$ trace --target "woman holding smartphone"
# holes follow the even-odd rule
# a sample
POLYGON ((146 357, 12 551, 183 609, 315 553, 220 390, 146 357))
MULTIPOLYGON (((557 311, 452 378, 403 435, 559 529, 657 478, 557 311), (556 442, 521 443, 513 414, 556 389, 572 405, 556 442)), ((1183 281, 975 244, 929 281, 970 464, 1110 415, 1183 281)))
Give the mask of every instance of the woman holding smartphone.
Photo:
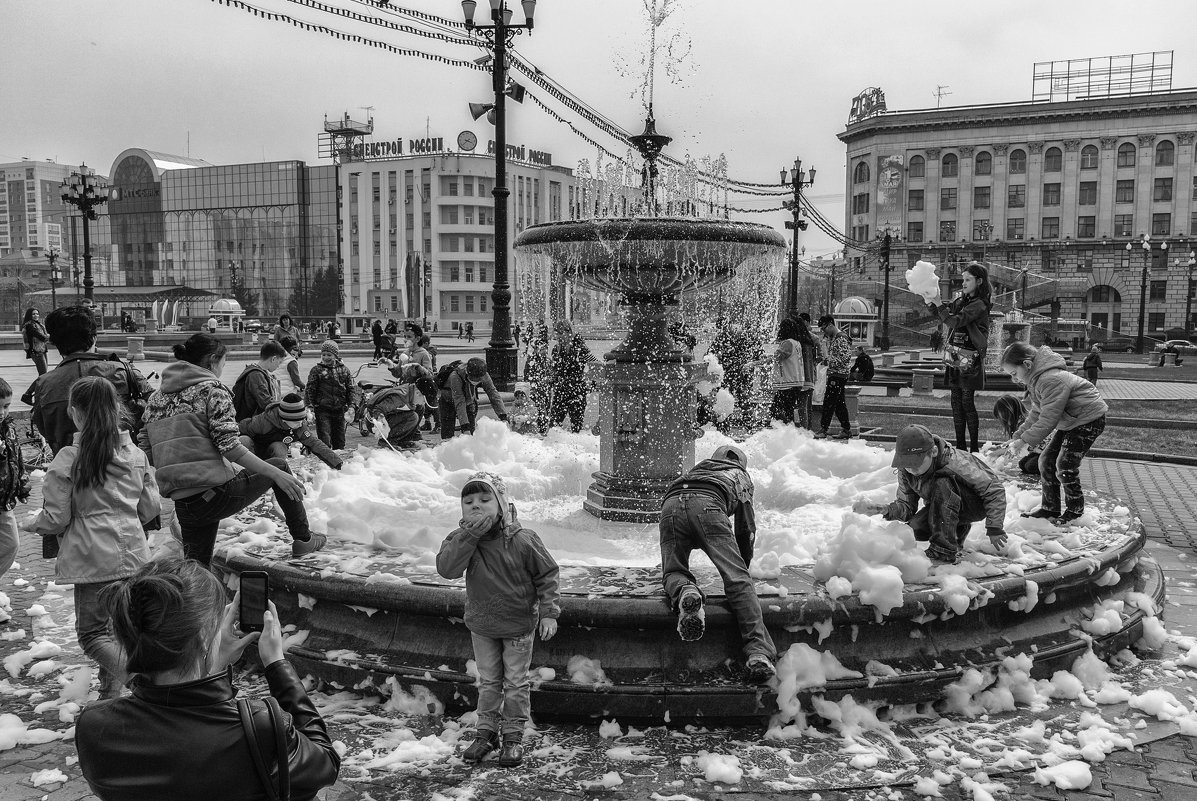
POLYGON ((145 801, 168 798, 178 801, 208 801, 221 798, 266 799, 285 796, 279 786, 286 782, 295 801, 310 799, 337 779, 340 762, 321 717, 309 699, 294 668, 285 660, 278 614, 271 602, 263 616, 261 633, 239 634, 236 623, 239 598, 228 604, 222 582, 195 561, 172 559, 150 562, 131 578, 114 583, 100 595, 111 615, 112 631, 126 653, 132 695, 88 705, 78 718, 75 737, 80 767, 93 792, 104 801, 145 801), (256 641, 272 698, 251 701, 241 710, 229 666, 256 641))

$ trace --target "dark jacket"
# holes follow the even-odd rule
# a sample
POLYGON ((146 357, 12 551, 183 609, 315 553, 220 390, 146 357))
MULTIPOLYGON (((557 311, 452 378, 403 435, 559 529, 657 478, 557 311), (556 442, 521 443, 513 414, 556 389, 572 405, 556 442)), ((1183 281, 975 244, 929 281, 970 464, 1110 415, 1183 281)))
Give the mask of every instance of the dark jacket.
POLYGON ((980 298, 964 295, 940 307, 933 307, 941 322, 950 328, 947 344, 977 351, 982 355, 987 350, 989 335, 989 309, 980 298))
POLYGON ((1095 374, 1099 371, 1104 371, 1103 363, 1099 353, 1090 351, 1086 356, 1083 362, 1083 369, 1088 373, 1095 374))
POLYGON ((22 333, 24 346, 27 353, 45 353, 47 349, 48 335, 44 326, 40 321, 34 321, 32 320, 24 324, 22 333))
POLYGON ((282 420, 280 412, 281 402, 276 402, 258 415, 238 421, 238 427, 241 434, 251 437, 256 445, 280 442, 286 445, 297 444, 304 446, 326 464, 335 469, 341 469, 343 461, 335 452, 319 439, 306 422, 298 428, 292 429, 282 420))
POLYGON ((10 414, 0 419, 0 512, 13 509, 17 504, 28 499, 30 492, 29 483, 20 449, 16 423, 10 414))
POLYGON ((308 408, 334 412, 342 412, 353 405, 357 391, 348 368, 339 359, 331 366, 326 366, 322 362, 315 364, 309 374, 308 382, 305 388, 305 401, 308 408))
POLYGON ((373 343, 376 346, 382 344, 384 333, 384 329, 381 323, 375 320, 371 327, 371 334, 373 343))
POLYGON ((487 395, 496 414, 505 418, 506 414, 505 405, 488 373, 477 385, 469 381, 464 368, 458 368, 451 373, 445 387, 440 390, 439 404, 453 406, 458 422, 463 426, 469 426, 468 408, 471 406, 478 407, 478 389, 481 388, 487 395))
POLYGON ((241 420, 263 412, 272 403, 279 400, 281 396, 281 389, 277 378, 258 364, 253 363, 246 366, 236 380, 233 387, 233 399, 237 419, 241 420))
MULTIPOLYGON (((932 436, 938 451, 933 467, 923 475, 915 476, 904 470, 898 470, 899 481, 896 500, 888 505, 883 514, 886 519, 908 522, 918 509, 920 499, 927 504, 933 497, 935 481, 940 478, 951 478, 973 490, 982 499, 986 515, 985 524, 988 532, 1003 531, 1006 511, 1006 497, 1004 484, 990 466, 977 455, 956 449, 938 436, 932 436)), ((932 521, 934 525, 939 526, 954 539, 958 520, 946 518, 946 513, 944 519, 932 521)))
POLYGON ((522 637, 534 630, 539 619, 559 617, 558 584, 559 568, 535 532, 521 526, 512 509, 510 523, 497 522, 487 533, 477 537, 461 527, 450 533, 442 543, 436 559, 438 573, 447 580, 465 576, 467 597, 464 621, 469 630, 482 636, 504 639, 522 637))
POLYGON ((101 376, 113 383, 129 416, 131 430, 137 431, 141 413, 140 401, 150 395, 152 388, 140 373, 128 363, 103 354, 84 352, 68 355, 52 370, 38 377, 22 397, 23 401, 32 405, 31 420, 47 441, 54 453, 71 443, 74 434, 77 430, 67 411, 70 389, 82 377, 101 376))
POLYGON ((866 353, 859 353, 852 367, 852 372, 856 374, 857 379, 862 382, 868 382, 873 379, 875 372, 875 367, 871 357, 866 353))
MULTIPOLYGON (((80 767, 93 792, 104 801, 213 801, 217 799, 264 799, 268 797, 256 771, 240 717, 230 671, 178 685, 156 686, 134 679, 129 697, 90 703, 78 716, 75 738, 80 767)), ((322 719, 308 697, 294 668, 284 658, 264 668, 270 691, 282 709, 287 744, 291 797, 297 801, 313 799, 319 790, 334 783, 341 764, 322 719)), ((270 716, 264 701, 253 699, 250 704, 260 750, 277 788, 277 748, 270 716)))
POLYGON ((559 342, 553 349, 551 359, 552 376, 558 391, 578 392, 583 389, 585 382, 585 372, 588 365, 594 362, 595 358, 581 337, 576 335, 571 335, 565 347, 559 342))
POLYGON ((684 494, 704 494, 715 498, 720 504, 725 514, 733 518, 733 528, 737 542, 742 553, 751 553, 756 531, 753 503, 754 486, 746 470, 735 460, 707 459, 700 462, 669 485, 663 500, 684 494))

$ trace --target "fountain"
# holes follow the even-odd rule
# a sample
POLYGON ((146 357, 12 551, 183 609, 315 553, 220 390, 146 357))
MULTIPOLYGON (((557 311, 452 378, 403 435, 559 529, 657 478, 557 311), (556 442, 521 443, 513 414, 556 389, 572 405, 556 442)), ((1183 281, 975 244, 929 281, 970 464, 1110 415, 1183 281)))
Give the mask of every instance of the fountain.
POLYGON ((768 226, 725 220, 654 216, 660 207, 656 189, 657 159, 669 138, 657 133, 651 107, 642 133, 630 138, 644 159, 644 217, 598 219, 549 223, 532 226, 520 233, 513 244, 517 254, 549 258, 555 268, 584 287, 619 294, 627 313, 628 334, 591 373, 599 389, 600 469, 588 491, 584 508, 601 519, 646 523, 655 522, 667 484, 694 464, 695 385, 706 376, 706 363, 697 363, 668 336, 669 311, 682 292, 712 288, 727 281, 736 270, 755 262, 784 259, 785 239, 768 226))

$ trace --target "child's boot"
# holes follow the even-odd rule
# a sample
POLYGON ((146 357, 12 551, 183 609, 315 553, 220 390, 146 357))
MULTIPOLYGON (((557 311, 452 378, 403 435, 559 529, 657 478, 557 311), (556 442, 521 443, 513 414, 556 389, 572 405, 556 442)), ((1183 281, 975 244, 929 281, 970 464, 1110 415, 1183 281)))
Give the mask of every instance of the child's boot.
POLYGON ((705 632, 705 612, 702 595, 695 589, 691 588, 683 592, 678 604, 678 622, 677 629, 680 637, 683 641, 690 642, 699 640, 705 632))
POLYGON ((502 748, 498 760, 499 765, 505 767, 514 767, 521 764, 524 756, 524 748, 522 735, 518 734, 504 735, 502 748))
POLYGON ((467 762, 479 762, 498 747, 498 733, 487 731, 478 731, 472 744, 466 748, 462 755, 462 759, 467 762))

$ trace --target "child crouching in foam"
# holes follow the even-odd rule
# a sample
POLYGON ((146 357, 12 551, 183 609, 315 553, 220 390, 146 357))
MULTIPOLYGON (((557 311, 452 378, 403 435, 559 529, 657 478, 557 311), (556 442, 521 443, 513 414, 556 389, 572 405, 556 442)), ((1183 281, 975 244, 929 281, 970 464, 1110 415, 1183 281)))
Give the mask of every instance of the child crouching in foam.
POLYGON ((269 404, 265 411, 237 422, 243 443, 261 459, 289 457, 289 445, 296 444, 305 447, 328 466, 338 470, 342 467, 342 459, 330 448, 321 441, 307 422, 307 410, 302 396, 296 393, 288 393, 279 401, 269 404))
POLYGON ((899 433, 892 464, 898 471, 899 480, 896 500, 884 506, 861 500, 855 504, 854 511, 863 514, 882 514, 886 519, 907 522, 914 531, 916 540, 928 542, 927 555, 932 561, 951 564, 956 562, 973 522, 984 520, 990 541, 999 554, 1003 552, 1007 542, 1004 526, 1006 499, 1004 484, 988 464, 975 454, 953 447, 921 425, 909 425, 899 433))
POLYGON ((479 762, 503 742, 498 764, 507 768, 521 764, 523 757, 523 732, 530 715, 530 682, 528 676, 536 631, 544 641, 555 636, 560 609, 558 599, 558 566, 535 532, 521 526, 507 497, 505 482, 496 474, 481 472, 472 475, 462 490, 462 521, 442 544, 436 560, 438 573, 446 579, 466 577, 466 603, 464 621, 471 634, 480 682, 475 740, 461 755, 466 762, 479 762))

